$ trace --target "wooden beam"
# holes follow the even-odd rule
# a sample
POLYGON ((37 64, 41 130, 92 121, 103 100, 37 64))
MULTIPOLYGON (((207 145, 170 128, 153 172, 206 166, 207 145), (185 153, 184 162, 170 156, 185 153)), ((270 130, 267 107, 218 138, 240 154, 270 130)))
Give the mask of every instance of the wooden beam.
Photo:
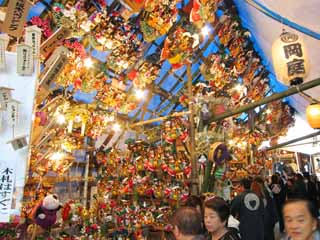
POLYGON ((241 113, 246 112, 259 106, 278 100, 295 94, 305 90, 310 89, 316 86, 320 85, 320 78, 305 83, 300 85, 291 87, 287 90, 280 93, 276 93, 268 97, 262 99, 256 102, 253 102, 248 104, 226 112, 212 118, 211 121, 215 122, 224 119, 241 113))
POLYGON ((151 119, 145 121, 141 121, 130 125, 129 127, 132 128, 155 122, 163 121, 169 118, 174 117, 182 116, 190 114, 190 112, 188 111, 186 112, 177 112, 167 116, 151 119))
POLYGON ((293 143, 301 141, 307 139, 320 135, 320 131, 317 131, 317 132, 303 136, 286 142, 270 147, 265 150, 265 151, 269 151, 283 147, 293 143))

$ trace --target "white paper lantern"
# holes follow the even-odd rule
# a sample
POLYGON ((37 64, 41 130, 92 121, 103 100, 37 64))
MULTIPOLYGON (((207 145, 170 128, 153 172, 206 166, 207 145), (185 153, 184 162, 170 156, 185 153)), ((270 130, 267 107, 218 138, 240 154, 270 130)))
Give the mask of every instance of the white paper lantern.
POLYGON ((286 85, 296 85, 302 83, 304 78, 308 75, 309 71, 309 63, 306 49, 303 41, 301 37, 293 33, 287 32, 283 32, 277 40, 273 43, 272 50, 272 55, 273 65, 276 75, 277 79, 281 82, 286 85))

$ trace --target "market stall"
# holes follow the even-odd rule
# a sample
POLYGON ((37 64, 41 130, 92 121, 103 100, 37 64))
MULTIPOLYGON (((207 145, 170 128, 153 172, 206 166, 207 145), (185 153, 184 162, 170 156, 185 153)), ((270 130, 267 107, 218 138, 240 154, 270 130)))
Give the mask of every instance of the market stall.
MULTIPOLYGON (((40 1, 14 0, 0 3, 0 149, 12 153, 12 157, 0 159, 2 185, 0 189, 0 206, 5 203, 0 212, 0 235, 13 239, 118 239, 133 237, 140 239, 146 229, 164 230, 168 228, 169 218, 174 210, 185 203, 191 195, 214 194, 229 200, 234 192, 234 187, 242 177, 271 174, 276 161, 279 141, 295 123, 295 105, 285 98, 319 86, 318 74, 308 79, 307 51, 300 41, 299 35, 288 30, 282 37, 293 41, 298 50, 290 48, 288 41, 277 48, 289 49, 283 57, 287 62, 276 62, 288 67, 287 72, 277 78, 290 87, 282 91, 275 87, 275 76, 254 44, 253 34, 238 16, 241 3, 221 0, 117 1, 40 1), (306 64, 292 66, 295 60, 306 64), (263 142, 268 142, 267 147, 277 150, 265 149, 263 142)), ((305 94, 303 100, 316 103, 318 96, 305 94)))

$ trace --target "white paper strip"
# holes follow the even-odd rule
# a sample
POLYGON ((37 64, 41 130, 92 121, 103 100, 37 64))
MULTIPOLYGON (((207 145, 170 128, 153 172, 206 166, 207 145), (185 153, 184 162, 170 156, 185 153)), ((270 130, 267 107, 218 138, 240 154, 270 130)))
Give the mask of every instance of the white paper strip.
POLYGON ((0 170, 0 222, 8 222, 9 220, 12 202, 13 196, 13 190, 15 186, 15 166, 11 163, 2 163, 1 161, 0 170))
POLYGON ((22 43, 17 46, 17 73, 20 75, 32 75, 34 70, 33 56, 32 51, 32 47, 29 45, 22 43))

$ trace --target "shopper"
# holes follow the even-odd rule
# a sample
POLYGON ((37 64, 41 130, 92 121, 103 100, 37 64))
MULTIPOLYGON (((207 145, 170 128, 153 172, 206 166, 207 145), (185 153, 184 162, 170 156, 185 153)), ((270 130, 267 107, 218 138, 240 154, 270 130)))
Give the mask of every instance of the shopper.
POLYGON ((241 180, 240 185, 240 194, 234 198, 232 202, 231 209, 231 214, 240 221, 239 227, 241 238, 247 240, 262 240, 264 237, 263 212, 263 207, 262 200, 254 193, 250 190, 251 182, 246 178, 241 180))
POLYGON ((239 240, 240 238, 237 233, 237 229, 229 229, 227 226, 228 219, 230 215, 230 208, 226 201, 219 197, 215 197, 209 199, 205 201, 204 206, 204 218, 205 226, 209 234, 211 240, 239 240))
POLYGON ((304 182, 304 178, 302 174, 296 172, 294 182, 292 188, 292 190, 290 198, 306 198, 307 200, 308 196, 307 192, 306 183, 304 182))
POLYGON ((318 214, 317 210, 313 204, 309 200, 303 199, 291 199, 286 202, 283 209, 283 216, 285 225, 285 229, 287 234, 282 240, 320 240, 320 235, 317 226, 317 222, 318 214))
POLYGON ((258 176, 260 177, 255 177, 251 186, 251 190, 255 193, 256 193, 259 198, 262 199, 263 203, 263 207, 264 213, 263 212, 264 230, 264 240, 274 240, 274 228, 277 221, 278 223, 278 215, 277 213, 275 201, 274 201, 272 193, 270 189, 266 187, 265 183, 262 177, 258 176))
POLYGON ((280 176, 281 175, 274 174, 273 176, 272 174, 270 188, 273 194, 275 202, 277 213, 277 214, 279 218, 279 228, 280 232, 283 232, 284 230, 284 224, 282 214, 282 208, 284 204, 286 197, 286 187, 280 176))
POLYGON ((202 220, 201 215, 196 208, 190 207, 182 207, 178 209, 177 209, 173 216, 171 220, 171 223, 173 227, 173 233, 176 239, 177 240, 190 240, 201 239, 204 237, 200 234, 202 233, 202 220))

